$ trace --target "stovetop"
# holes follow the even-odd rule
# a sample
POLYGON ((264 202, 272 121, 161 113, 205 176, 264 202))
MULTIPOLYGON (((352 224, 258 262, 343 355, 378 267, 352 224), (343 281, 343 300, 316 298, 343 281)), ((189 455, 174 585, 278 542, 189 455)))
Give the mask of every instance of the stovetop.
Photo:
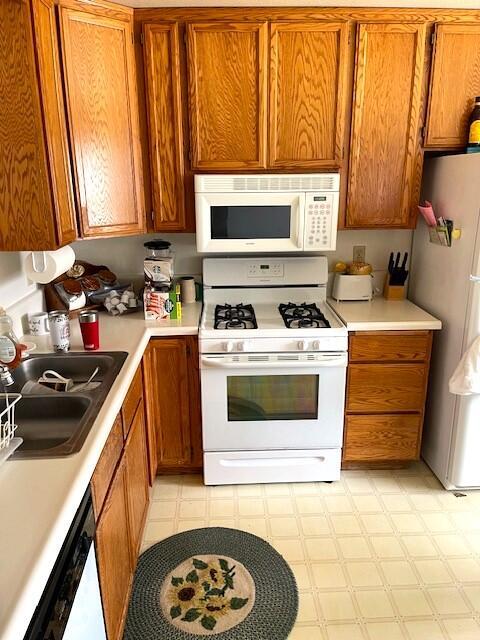
POLYGON ((205 289, 205 301, 199 332, 201 352, 212 353, 228 351, 259 352, 314 351, 347 351, 347 329, 325 300, 326 292, 323 288, 308 287, 242 288, 205 289))
POLYGON ((204 261, 204 305, 199 331, 201 353, 243 352, 247 354, 298 352, 331 352, 348 351, 348 330, 326 301, 327 267, 326 257, 321 257, 273 258, 268 257, 219 259, 213 258, 204 261), (268 264, 270 274, 266 279, 262 274, 268 264))

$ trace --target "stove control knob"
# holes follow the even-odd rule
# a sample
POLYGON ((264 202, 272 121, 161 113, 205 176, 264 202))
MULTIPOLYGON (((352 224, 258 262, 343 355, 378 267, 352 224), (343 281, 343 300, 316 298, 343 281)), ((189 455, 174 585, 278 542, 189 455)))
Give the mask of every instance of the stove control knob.
POLYGON ((303 351, 305 351, 307 348, 307 342, 304 340, 300 340, 297 342, 297 346, 298 350, 303 351))
POLYGON ((230 352, 233 350, 233 346, 234 346, 232 341, 228 341, 223 343, 223 347, 224 351, 229 352, 230 352))
POLYGON ((244 341, 239 341, 237 344, 237 350, 243 352, 246 350, 246 342, 244 341))
POLYGON ((319 349, 320 351, 320 342, 319 340, 315 340, 313 343, 313 349, 318 351, 319 349))

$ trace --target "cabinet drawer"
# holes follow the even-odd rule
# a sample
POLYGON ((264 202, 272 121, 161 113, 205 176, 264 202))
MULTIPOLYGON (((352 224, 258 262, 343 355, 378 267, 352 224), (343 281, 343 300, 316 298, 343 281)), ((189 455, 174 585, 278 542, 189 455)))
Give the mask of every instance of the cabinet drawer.
POLYGON ((427 332, 389 332, 382 333, 357 333, 350 336, 349 345, 349 356, 350 362, 373 361, 424 361, 428 360, 430 351, 431 333, 427 332))
POLYGON ((143 383, 141 367, 139 367, 136 372, 126 396, 122 408, 124 438, 127 438, 129 431, 139 403, 143 395, 143 383))
POLYGON ((348 368, 347 399, 346 410, 351 412, 366 413, 374 412, 391 413, 402 411, 423 411, 425 388, 428 364, 351 364, 348 368))
POLYGON ((123 432, 121 415, 119 414, 117 417, 97 463, 91 482, 92 499, 95 514, 97 519, 101 511, 103 504, 113 477, 114 472, 122 453, 123 445, 123 432))
POLYGON ((421 415, 368 415, 346 416, 343 461, 413 460, 417 458, 418 444, 421 426, 421 415))

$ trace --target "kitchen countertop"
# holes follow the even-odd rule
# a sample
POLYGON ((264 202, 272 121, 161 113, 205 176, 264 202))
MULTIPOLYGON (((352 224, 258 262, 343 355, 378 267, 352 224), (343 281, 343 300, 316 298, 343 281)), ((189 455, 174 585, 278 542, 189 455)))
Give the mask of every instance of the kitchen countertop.
MULTIPOLYGON (((108 395, 80 452, 66 458, 27 460, 8 460, 0 469, 0 640, 19 640, 23 638, 80 502, 86 490, 99 457, 150 338, 156 336, 197 335, 201 303, 182 306, 182 319, 157 322, 145 322, 142 312, 119 317, 100 315, 100 351, 128 351, 128 356, 108 395)), ((78 322, 72 320, 71 351, 83 351, 78 322)), ((37 351, 49 351, 47 338, 37 338, 37 351)))
POLYGON ((377 297, 370 301, 354 301, 338 302, 331 298, 327 299, 329 304, 345 324, 349 331, 411 330, 439 330, 442 326, 441 321, 428 313, 407 299, 403 300, 387 300, 382 297, 377 297))

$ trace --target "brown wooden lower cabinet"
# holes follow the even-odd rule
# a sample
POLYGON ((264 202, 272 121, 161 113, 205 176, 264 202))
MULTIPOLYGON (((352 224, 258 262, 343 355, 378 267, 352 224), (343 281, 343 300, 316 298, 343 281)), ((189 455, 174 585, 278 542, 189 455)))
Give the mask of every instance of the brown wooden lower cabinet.
POLYGON ((349 436, 345 438, 344 460, 357 461, 371 460, 378 461, 415 459, 417 455, 421 425, 421 418, 419 414, 411 415, 346 415, 345 429, 349 436))
POLYGON ((127 393, 123 407, 116 419, 102 452, 91 480, 91 486, 96 522, 96 547, 99 578, 108 640, 121 640, 131 588, 149 502, 149 481, 142 380, 142 372, 139 368, 127 393))
POLYGON ((419 458, 432 340, 432 331, 383 331, 379 332, 352 332, 349 337, 349 363, 347 375, 346 408, 342 467, 365 466, 384 466, 404 464, 419 458))
POLYGON ((138 407, 131 427, 129 436, 125 446, 127 492, 128 502, 132 553, 136 559, 140 546, 149 500, 147 458, 145 424, 143 402, 138 407))
POLYGON ((101 594, 108 640, 119 640, 122 634, 133 575, 134 563, 130 533, 126 460, 124 456, 121 461, 113 480, 100 517, 97 522, 96 539, 96 551, 101 594))
POLYGON ((169 338, 153 338, 150 342, 144 357, 144 372, 146 395, 147 421, 150 447, 155 447, 156 455, 156 469, 150 468, 151 474, 167 472, 191 472, 200 471, 202 464, 202 454, 199 371, 198 362, 198 341, 196 336, 182 336, 169 338))

